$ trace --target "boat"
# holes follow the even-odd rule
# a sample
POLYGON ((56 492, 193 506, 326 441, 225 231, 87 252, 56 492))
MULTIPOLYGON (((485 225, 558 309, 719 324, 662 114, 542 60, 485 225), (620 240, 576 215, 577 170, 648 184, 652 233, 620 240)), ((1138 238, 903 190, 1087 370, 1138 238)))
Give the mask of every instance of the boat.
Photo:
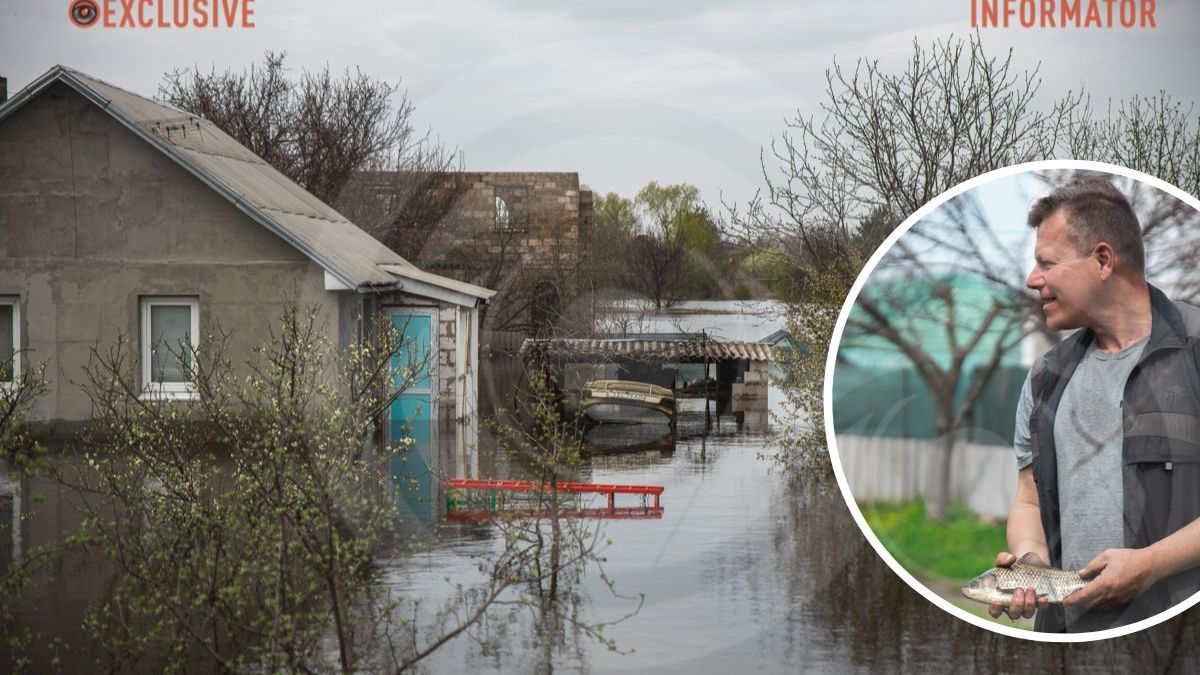
POLYGON ((595 380, 586 383, 580 393, 579 405, 582 412, 593 421, 601 423, 649 423, 668 424, 674 428, 676 414, 674 394, 670 389, 648 383, 624 380, 595 380))

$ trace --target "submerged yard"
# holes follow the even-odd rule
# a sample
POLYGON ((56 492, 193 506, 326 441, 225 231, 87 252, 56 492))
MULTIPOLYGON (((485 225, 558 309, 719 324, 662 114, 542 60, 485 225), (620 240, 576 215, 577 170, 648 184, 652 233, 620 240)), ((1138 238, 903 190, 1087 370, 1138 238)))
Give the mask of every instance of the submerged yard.
MULTIPOLYGON (((564 519, 559 526, 579 537, 597 536, 596 558, 578 566, 564 565, 554 587, 549 579, 503 587, 494 602, 468 630, 449 636, 411 669, 417 672, 665 672, 876 672, 902 662, 940 671, 1012 672, 1033 660, 1058 669, 1161 667, 1187 662, 1200 636, 1200 624, 1190 612, 1140 635, 1070 648, 1000 637, 953 618, 910 589, 879 558, 858 530, 831 479, 789 477, 771 459, 773 437, 788 421, 776 418, 768 428, 753 428, 725 415, 706 431, 701 400, 685 401, 673 444, 646 427, 597 428, 587 439, 592 446, 574 476, 582 482, 663 485, 661 518, 632 520, 564 519)), ((371 586, 390 602, 388 616, 359 609, 346 615, 364 629, 389 627, 370 648, 377 654, 414 654, 480 607, 496 566, 515 539, 535 532, 494 523, 448 523, 436 510, 441 496, 434 482, 471 467, 479 478, 527 478, 529 463, 490 449, 484 429, 471 457, 454 447, 415 508, 392 495, 402 537, 374 559, 371 586)), ((112 656, 97 650, 84 623, 86 615, 120 588, 120 577, 99 550, 83 547, 52 560, 14 606, 6 638, 28 630, 31 672, 88 672, 112 656)), ((966 578, 992 563, 975 550, 994 550, 1004 538, 1000 528, 956 512, 935 543, 914 538, 920 509, 906 505, 876 510, 871 516, 897 552, 938 577, 966 578)), ((20 479, 1 486, 0 553, 10 560, 37 546, 51 545, 80 524, 76 506, 41 479, 20 479), (31 503, 35 492, 46 496, 42 504, 31 503)), ((506 392, 516 370, 510 361, 484 361, 482 387, 506 392)), ((697 312, 689 320, 712 329, 724 321, 754 331, 745 315, 697 312)), ((327 638, 318 642, 324 671, 338 668, 337 644, 327 638)), ((194 672, 219 672, 222 668, 199 656, 186 665, 194 672)), ((0 645, 7 668, 14 653, 10 639, 0 645)), ((384 483, 394 477, 397 466, 384 466, 384 483)), ((232 670, 255 670, 248 660, 232 670)))

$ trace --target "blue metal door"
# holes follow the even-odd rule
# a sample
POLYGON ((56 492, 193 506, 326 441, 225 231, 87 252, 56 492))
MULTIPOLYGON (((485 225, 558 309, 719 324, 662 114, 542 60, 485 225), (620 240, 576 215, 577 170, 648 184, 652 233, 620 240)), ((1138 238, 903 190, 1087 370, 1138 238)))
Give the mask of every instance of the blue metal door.
POLYGON ((390 406, 388 416, 388 444, 400 450, 402 439, 411 438, 412 442, 406 451, 394 453, 391 458, 391 471, 402 516, 413 516, 425 521, 431 520, 436 478, 431 471, 433 459, 435 419, 436 347, 434 342, 435 318, 432 310, 405 309, 392 311, 391 318, 401 342, 392 359, 392 387, 403 389, 390 406))

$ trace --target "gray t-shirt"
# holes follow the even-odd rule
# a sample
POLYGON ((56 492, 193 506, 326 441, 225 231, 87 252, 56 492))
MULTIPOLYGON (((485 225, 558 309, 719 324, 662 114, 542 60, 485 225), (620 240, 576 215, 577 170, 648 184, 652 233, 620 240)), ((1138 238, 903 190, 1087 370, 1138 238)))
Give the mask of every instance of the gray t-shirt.
MULTIPOLYGON (((1091 344, 1067 385, 1055 417, 1054 441, 1056 446, 1063 569, 1080 569, 1105 549, 1124 547, 1122 456, 1123 437, 1122 400, 1125 382, 1148 341, 1149 336, 1118 352, 1104 352, 1091 344)), ((1018 406, 1014 443, 1019 469, 1031 464, 1029 417, 1032 408, 1030 383, 1027 377, 1018 406)), ((1121 611, 1116 609, 1087 611, 1079 607, 1067 607, 1068 631, 1077 632, 1100 630, 1120 624, 1121 611)))

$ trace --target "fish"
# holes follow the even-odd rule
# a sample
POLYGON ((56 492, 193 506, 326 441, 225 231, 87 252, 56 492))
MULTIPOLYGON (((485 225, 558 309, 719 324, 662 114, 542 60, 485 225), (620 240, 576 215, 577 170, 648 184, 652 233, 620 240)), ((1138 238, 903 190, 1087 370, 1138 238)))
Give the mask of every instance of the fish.
POLYGON ((1060 603, 1068 596, 1085 586, 1087 582, 1077 571, 1063 570, 1047 565, 1035 553, 1028 553, 1009 567, 996 566, 982 573, 962 587, 963 594, 969 599, 986 604, 999 603, 1009 605, 1014 590, 1033 588, 1038 598, 1046 597, 1050 603, 1060 603))

